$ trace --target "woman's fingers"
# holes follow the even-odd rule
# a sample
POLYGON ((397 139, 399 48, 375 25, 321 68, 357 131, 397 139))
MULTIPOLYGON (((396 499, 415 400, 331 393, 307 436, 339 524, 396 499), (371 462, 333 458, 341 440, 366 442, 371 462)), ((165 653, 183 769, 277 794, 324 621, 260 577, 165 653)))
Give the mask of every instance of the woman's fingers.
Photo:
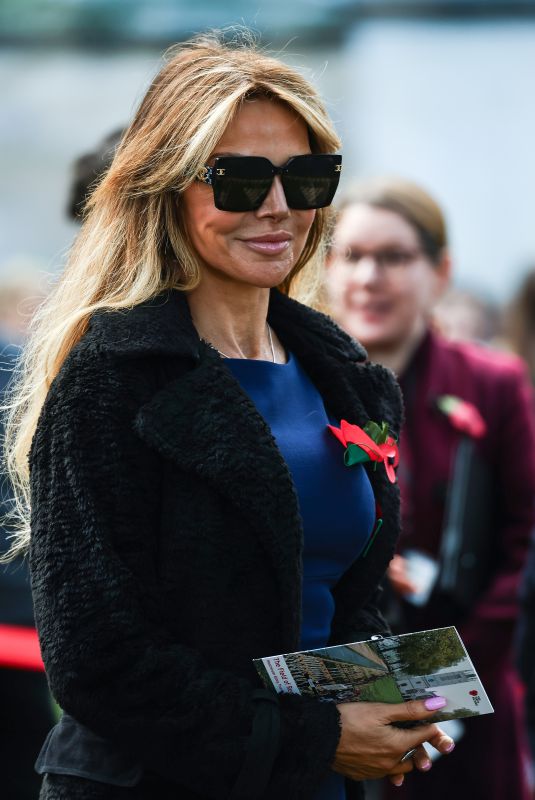
MULTIPOLYGON (((421 771, 425 772, 431 769, 432 763, 430 758, 426 750, 423 746, 418 746, 415 750, 410 759, 415 767, 421 771)), ((389 776, 389 780, 394 786, 399 787, 403 784, 406 772, 410 771, 410 767, 404 773, 398 772, 389 776)))
POLYGON ((436 712, 447 705, 447 700, 440 696, 435 696, 422 700, 409 701, 402 703, 397 703, 386 706, 384 710, 385 716, 389 722, 420 721, 433 717, 436 712))
POLYGON ((455 747, 455 743, 453 739, 446 734, 438 727, 438 733, 434 736, 429 739, 429 743, 436 749, 443 754, 447 754, 451 752, 455 747))
POLYGON ((440 707, 444 707, 446 701, 442 698, 433 697, 423 701, 412 701, 396 704, 368 703, 350 703, 338 705, 342 730, 332 769, 356 780, 388 776, 394 784, 401 776, 415 768, 425 772, 431 767, 431 761, 422 743, 429 742, 444 754, 453 749, 454 743, 437 725, 429 721, 440 707), (416 723, 408 728, 395 723, 409 722, 416 723))
POLYGON ((413 748, 424 742, 429 742, 435 748, 444 754, 451 752, 455 746, 453 739, 447 735, 434 723, 424 724, 426 719, 433 717, 436 712, 448 704, 444 697, 436 696, 422 701, 411 701, 390 706, 386 713, 387 719, 391 722, 413 721, 422 723, 408 730, 404 730, 405 734, 412 733, 413 748))
POLYGON ((415 767, 419 770, 424 772, 430 770, 432 766, 432 763, 427 751, 423 745, 420 745, 416 750, 412 757, 413 762, 415 767))

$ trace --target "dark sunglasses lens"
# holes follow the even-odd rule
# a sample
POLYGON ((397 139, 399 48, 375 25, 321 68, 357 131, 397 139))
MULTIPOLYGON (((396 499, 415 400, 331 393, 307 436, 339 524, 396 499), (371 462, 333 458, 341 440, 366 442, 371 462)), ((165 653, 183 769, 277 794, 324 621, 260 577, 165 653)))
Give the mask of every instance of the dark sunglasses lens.
POLYGON ((294 209, 312 209, 330 206, 339 183, 342 159, 341 155, 307 155, 294 157, 288 165, 282 179, 288 205, 294 209))
POLYGON ((267 195, 272 184, 273 174, 270 162, 266 158, 252 157, 223 157, 217 158, 214 167, 213 187, 214 193, 214 203, 218 209, 237 212, 250 211, 259 208, 267 195))

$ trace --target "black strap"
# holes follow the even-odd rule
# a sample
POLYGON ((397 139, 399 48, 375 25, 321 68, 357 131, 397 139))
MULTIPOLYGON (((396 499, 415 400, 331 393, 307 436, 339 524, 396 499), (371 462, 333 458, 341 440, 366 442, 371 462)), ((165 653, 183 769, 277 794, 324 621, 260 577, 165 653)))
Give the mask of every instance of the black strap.
POLYGON ((446 593, 454 593, 459 578, 460 560, 463 544, 464 522, 466 514, 466 505, 469 500, 469 491, 470 473, 474 450, 474 441, 464 434, 460 439, 455 457, 450 486, 446 504, 445 520, 443 528, 440 550, 440 572, 438 583, 440 590, 446 593))
POLYGON ((257 704, 257 708, 252 727, 252 731, 243 765, 236 782, 227 800, 254 800, 263 796, 267 788, 274 762, 278 754, 280 742, 280 722, 279 701, 276 693, 263 689, 253 691, 252 699, 257 704))

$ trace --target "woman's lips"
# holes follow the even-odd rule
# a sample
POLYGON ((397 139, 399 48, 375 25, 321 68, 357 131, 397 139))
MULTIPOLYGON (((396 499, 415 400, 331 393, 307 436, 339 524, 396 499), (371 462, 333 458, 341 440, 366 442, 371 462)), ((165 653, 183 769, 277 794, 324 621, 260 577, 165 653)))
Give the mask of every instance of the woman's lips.
POLYGON ((361 302, 350 301, 348 304, 352 311, 357 313, 365 319, 370 321, 374 321, 382 319, 390 313, 392 309, 392 305, 389 301, 361 302))
POLYGON ((291 236, 287 234, 272 234, 268 235, 241 240, 245 245, 256 252, 264 254, 279 254, 285 251, 289 246, 291 242, 291 236))

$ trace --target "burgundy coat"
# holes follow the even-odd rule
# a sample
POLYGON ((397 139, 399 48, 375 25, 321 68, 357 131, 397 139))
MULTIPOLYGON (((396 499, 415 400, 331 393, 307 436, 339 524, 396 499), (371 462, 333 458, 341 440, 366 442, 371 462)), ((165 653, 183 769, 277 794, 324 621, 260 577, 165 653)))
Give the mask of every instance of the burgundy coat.
POLYGON ((443 797, 455 791, 458 798, 524 798, 518 758, 521 738, 512 687, 510 651, 518 612, 518 591, 531 531, 535 522, 535 436, 532 390, 525 368, 519 358, 470 343, 448 342, 434 333, 428 333, 401 380, 406 406, 406 423, 402 433, 399 478, 402 497, 403 530, 399 550, 415 547, 435 556, 439 553, 447 497, 455 457, 462 435, 437 405, 437 397, 452 394, 476 406, 486 425, 486 433, 475 442, 476 452, 488 469, 489 487, 487 498, 468 497, 468 502, 482 502, 487 515, 490 559, 482 568, 481 589, 468 612, 462 612, 441 595, 436 595, 423 610, 403 604, 405 630, 456 624, 494 705, 495 716, 468 721, 465 736, 452 759, 443 759, 433 770, 436 782, 431 795, 429 780, 408 779, 407 787, 421 785, 421 794, 395 794, 399 797, 443 797), (487 789, 480 783, 484 772, 489 777, 487 789), (466 772, 460 760, 466 755, 466 772))

